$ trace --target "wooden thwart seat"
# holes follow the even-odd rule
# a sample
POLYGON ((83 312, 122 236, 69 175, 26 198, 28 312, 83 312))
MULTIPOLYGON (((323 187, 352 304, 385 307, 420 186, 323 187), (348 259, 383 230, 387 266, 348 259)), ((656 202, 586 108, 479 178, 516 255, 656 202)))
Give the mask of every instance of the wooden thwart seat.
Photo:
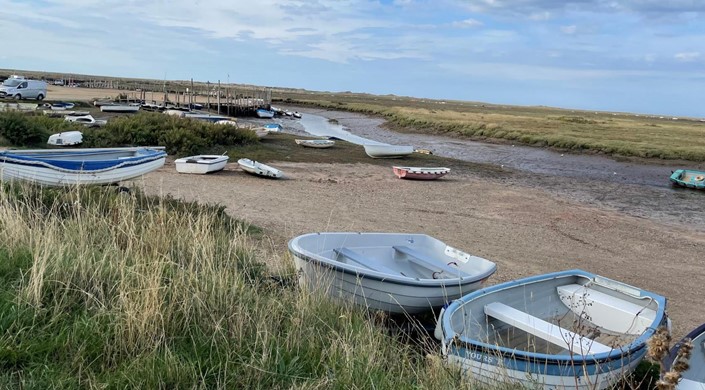
POLYGON ((555 325, 499 302, 494 302, 484 306, 485 314, 528 333, 579 355, 594 354, 613 351, 613 348, 555 325))
POLYGON ((469 277, 470 275, 459 269, 438 261, 435 259, 429 259, 428 256, 411 248, 404 246, 393 246, 394 249, 399 252, 407 255, 409 261, 435 272, 441 271, 459 277, 469 277))
POLYGON ((365 268, 375 271, 385 273, 391 275, 400 275, 405 276, 398 270, 394 270, 378 263, 348 248, 343 247, 333 250, 338 256, 342 256, 365 268))

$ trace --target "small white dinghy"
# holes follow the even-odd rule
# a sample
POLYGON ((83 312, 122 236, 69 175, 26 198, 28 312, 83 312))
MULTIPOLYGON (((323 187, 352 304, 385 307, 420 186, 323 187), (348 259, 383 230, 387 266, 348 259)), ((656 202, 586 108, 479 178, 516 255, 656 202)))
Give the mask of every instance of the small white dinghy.
POLYGON ((412 146, 386 145, 388 144, 364 144, 364 148, 367 155, 373 158, 399 158, 410 155, 414 152, 414 147, 412 146))
POLYGON ((197 155, 176 159, 175 162, 176 169, 179 173, 202 174, 212 173, 220 171, 224 169, 230 157, 223 155, 197 155))
POLYGON ((283 172, 275 168, 246 158, 238 159, 238 162, 240 168, 247 172, 257 176, 272 178, 283 178, 283 172))
POLYGON ((79 131, 69 131, 51 135, 48 140, 47 144, 51 145, 60 146, 68 146, 77 145, 82 143, 82 133, 79 131))
POLYGON ((88 114, 86 115, 74 115, 66 116, 65 119, 66 122, 78 123, 82 124, 87 127, 98 127, 103 126, 107 124, 107 120, 101 119, 95 119, 92 115, 88 114))
POLYGON ((495 263, 480 257, 474 256, 449 246, 437 239, 424 234, 331 232, 305 234, 292 239, 288 245, 299 273, 301 282, 312 291, 319 291, 334 299, 357 304, 369 308, 395 313, 417 313, 428 312, 483 286, 484 282, 496 271, 495 263))
POLYGON ((306 139, 308 140, 300 139, 296 139, 295 142, 299 145, 306 147, 315 148, 330 148, 335 144, 335 140, 321 139, 306 139))

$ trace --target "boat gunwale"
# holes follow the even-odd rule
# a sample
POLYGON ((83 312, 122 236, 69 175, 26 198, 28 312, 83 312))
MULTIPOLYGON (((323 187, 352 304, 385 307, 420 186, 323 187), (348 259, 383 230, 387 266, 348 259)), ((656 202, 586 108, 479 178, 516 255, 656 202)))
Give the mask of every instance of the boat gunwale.
POLYGON ((484 288, 473 292, 451 302, 444 312, 441 319, 442 341, 444 345, 450 347, 455 344, 473 350, 479 350, 484 353, 499 353, 502 357, 527 361, 556 362, 560 364, 567 362, 585 364, 604 362, 622 358, 632 354, 646 347, 647 340, 656 332, 656 328, 667 319, 665 311, 666 298, 655 293, 585 271, 574 269, 529 277, 484 288), (451 314, 458 310, 461 306, 479 297, 500 291, 516 288, 521 285, 540 282, 545 280, 562 278, 572 276, 580 276, 585 277, 593 281, 597 278, 633 288, 640 292, 640 296, 650 298, 659 305, 653 323, 638 337, 627 345, 614 349, 610 352, 566 355, 548 354, 524 351, 474 340, 468 337, 456 333, 451 336, 445 333, 452 328, 450 321, 451 314))
POLYGON ((683 341, 687 339, 693 340, 696 338, 705 334, 705 322, 699 326, 691 331, 674 345, 669 352, 668 356, 665 359, 664 364, 664 368, 667 372, 670 370, 682 345, 683 341))
MULTIPOLYGON (((371 280, 382 281, 400 285, 435 288, 450 286, 462 286, 483 281, 493 275, 496 271, 497 267, 496 263, 483 258, 482 259, 492 264, 490 269, 480 274, 463 277, 458 277, 443 279, 413 278, 394 275, 370 269, 359 267, 345 263, 335 262, 323 256, 316 255, 302 248, 297 242, 301 238, 313 235, 326 234, 324 233, 310 233, 298 236, 289 241, 288 246, 290 252, 295 256, 307 262, 349 275, 353 275, 363 277, 371 280), (298 248, 293 248, 295 244, 298 248)), ((366 234, 355 232, 339 232, 345 234, 366 234)), ((400 234, 398 233, 373 233, 376 234, 400 234)))

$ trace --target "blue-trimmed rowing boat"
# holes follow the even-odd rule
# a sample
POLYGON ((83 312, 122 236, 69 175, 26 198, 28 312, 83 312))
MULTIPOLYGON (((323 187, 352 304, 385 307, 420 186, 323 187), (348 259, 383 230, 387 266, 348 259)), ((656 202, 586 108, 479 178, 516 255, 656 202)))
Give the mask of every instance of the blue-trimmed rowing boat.
POLYGON ((680 169, 673 172, 670 177, 670 181, 675 184, 681 186, 696 189, 705 190, 705 172, 701 171, 693 170, 680 169))
POLYGON ((440 322, 443 353, 449 361, 460 366, 467 375, 480 382, 489 384, 506 383, 549 389, 562 388, 603 389, 613 385, 636 367, 646 354, 646 342, 659 326, 668 322, 665 312, 666 299, 656 294, 580 270, 572 270, 536 276, 492 286, 467 295, 449 305, 441 315, 440 322))
POLYGON ((10 150, 0 151, 0 180, 4 181, 13 180, 22 180, 49 186, 66 186, 82 184, 95 184, 100 185, 116 183, 144 175, 163 166, 167 155, 163 147, 131 147, 125 148, 65 149, 10 150))

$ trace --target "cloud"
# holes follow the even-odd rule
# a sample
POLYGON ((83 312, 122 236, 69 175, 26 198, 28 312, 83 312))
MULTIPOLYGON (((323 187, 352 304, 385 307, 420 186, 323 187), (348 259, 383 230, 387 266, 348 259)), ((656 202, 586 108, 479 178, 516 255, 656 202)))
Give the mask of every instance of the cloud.
POLYGON ((457 21, 452 23, 453 28, 454 27, 461 28, 473 28, 483 26, 482 22, 475 19, 470 18, 461 21, 457 21))
POLYGON ((470 0, 455 0, 456 4, 474 12, 487 13, 502 13, 518 15, 536 15, 556 13, 568 11, 577 11, 602 13, 613 12, 638 13, 652 17, 662 15, 663 13, 674 14, 694 13, 699 14, 705 13, 705 2, 694 0, 671 0, 667 1, 659 0, 470 0))
POLYGON ((693 62, 697 60, 701 57, 701 53, 697 52, 682 52, 674 55, 674 57, 677 61, 682 62, 693 62))
POLYGON ((577 29, 577 26, 575 25, 570 25, 568 26, 561 26, 560 29, 564 34, 572 35, 576 33, 577 29))

